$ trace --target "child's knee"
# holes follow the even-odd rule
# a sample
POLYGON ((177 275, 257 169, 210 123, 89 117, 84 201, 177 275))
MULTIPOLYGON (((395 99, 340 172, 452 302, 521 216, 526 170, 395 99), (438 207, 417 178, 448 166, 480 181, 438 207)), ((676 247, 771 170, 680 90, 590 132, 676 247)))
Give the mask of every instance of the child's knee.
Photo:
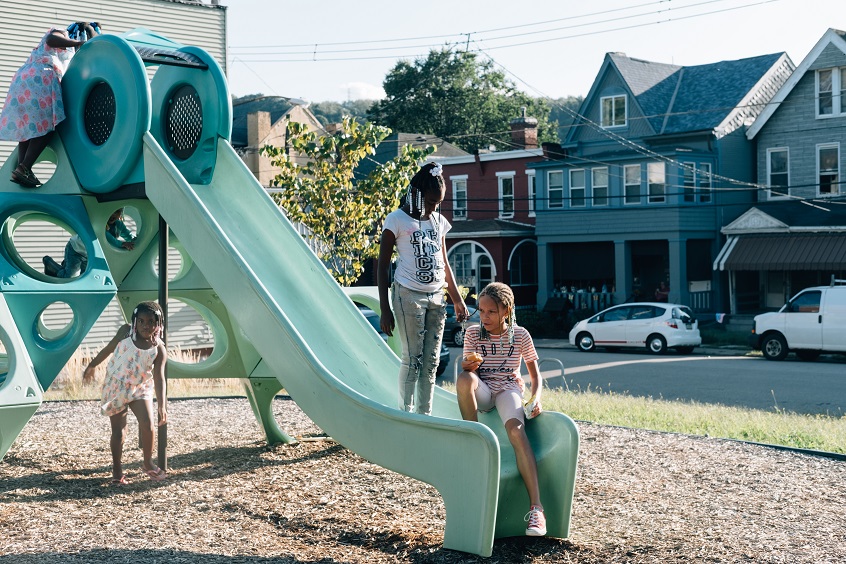
POLYGON ((465 391, 472 390, 474 382, 474 377, 473 373, 467 371, 463 371, 459 373, 456 379, 456 386, 457 390, 461 391, 465 391))
POLYGON ((517 443, 528 440, 525 430, 525 423, 518 419, 512 418, 505 422, 505 426, 510 442, 517 443))

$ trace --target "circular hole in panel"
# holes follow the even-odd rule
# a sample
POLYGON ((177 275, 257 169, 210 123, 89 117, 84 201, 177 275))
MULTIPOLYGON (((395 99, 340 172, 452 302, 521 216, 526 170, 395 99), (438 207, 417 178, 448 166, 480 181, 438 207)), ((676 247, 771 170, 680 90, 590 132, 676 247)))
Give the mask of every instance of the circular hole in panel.
MULTIPOLYGON (((171 282, 183 275, 183 268, 189 264, 187 261, 183 260, 182 249, 174 246, 169 246, 167 260, 167 273, 168 281, 171 282)), ((156 275, 159 276, 159 259, 157 256, 154 262, 154 267, 156 275)))
POLYGON ((201 364, 207 361, 213 354, 215 345, 215 331, 212 325, 215 321, 210 311, 205 309, 201 312, 191 304, 181 300, 170 298, 168 302, 168 328, 167 341, 169 362, 175 362, 181 364, 201 364))
POLYGON ((91 89, 85 102, 83 119, 86 133, 91 142, 98 146, 103 145, 111 135, 115 125, 116 109, 114 90, 105 82, 99 82, 91 89))
POLYGON ((37 319, 37 327, 38 335, 46 341, 51 342, 58 341, 67 335, 73 327, 74 317, 73 311, 67 303, 57 301, 50 304, 42 310, 37 319))
POLYGON ((0 328, 0 385, 5 381, 10 369, 10 360, 8 350, 9 350, 6 344, 6 335, 0 328))
POLYGON ((82 274, 87 267, 87 246, 65 224, 50 216, 39 212, 22 212, 9 217, 3 225, 3 241, 8 255, 20 270, 31 277, 41 280, 58 281, 64 278, 75 278, 82 274))
POLYGON ((188 84, 183 84, 172 92, 168 100, 164 118, 164 130, 168 149, 179 159, 188 159, 194 152, 201 137, 203 126, 203 115, 201 99, 195 88, 188 84))
POLYGON ((133 250, 135 242, 137 238, 140 221, 140 212, 134 207, 129 206, 114 209, 108 218, 104 230, 112 237, 107 237, 107 240, 112 247, 123 250, 133 250))

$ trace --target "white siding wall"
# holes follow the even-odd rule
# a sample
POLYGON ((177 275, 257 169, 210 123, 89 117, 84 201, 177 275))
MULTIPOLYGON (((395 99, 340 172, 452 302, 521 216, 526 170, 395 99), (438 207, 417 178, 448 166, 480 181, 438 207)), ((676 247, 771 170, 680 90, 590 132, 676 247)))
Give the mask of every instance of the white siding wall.
MULTIPOLYGON (((3 0, 0 4, 0 19, 4 24, 2 47, 0 51, 0 103, 4 103, 11 78, 50 27, 65 27, 74 21, 99 21, 104 33, 119 34, 137 27, 145 27, 183 44, 199 46, 211 54, 226 72, 226 11, 224 6, 164 0, 3 0)), ((15 246, 21 257, 34 269, 42 270, 42 256, 49 253, 60 263, 69 234, 58 226, 42 221, 30 221, 20 227, 15 236, 15 246)), ((185 349, 210 347, 213 343, 208 326, 193 308, 172 299, 169 304, 169 346, 185 349)), ((112 300, 80 348, 97 349, 110 340, 119 326, 125 322, 117 300, 112 300)), ((47 328, 58 329, 66 325, 72 316, 68 307, 59 305, 49 307, 41 319, 47 328)), ((0 142, 0 163, 4 162, 15 147, 14 143, 0 142)), ((173 265, 179 264, 180 255, 172 248, 168 260, 173 265)))

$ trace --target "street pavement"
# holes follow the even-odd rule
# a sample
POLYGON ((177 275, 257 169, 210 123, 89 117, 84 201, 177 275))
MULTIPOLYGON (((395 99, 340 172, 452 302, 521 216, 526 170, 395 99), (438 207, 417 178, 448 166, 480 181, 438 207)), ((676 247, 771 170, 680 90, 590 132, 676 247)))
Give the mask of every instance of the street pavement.
MULTIPOLYGON (((695 348, 693 354, 715 356, 742 356, 753 352, 749 347, 734 345, 710 345, 706 344, 695 348)), ((576 350, 575 347, 570 345, 568 339, 555 339, 540 338, 533 339, 535 347, 539 349, 571 349, 576 350)), ((622 353, 626 349, 620 349, 622 353)))

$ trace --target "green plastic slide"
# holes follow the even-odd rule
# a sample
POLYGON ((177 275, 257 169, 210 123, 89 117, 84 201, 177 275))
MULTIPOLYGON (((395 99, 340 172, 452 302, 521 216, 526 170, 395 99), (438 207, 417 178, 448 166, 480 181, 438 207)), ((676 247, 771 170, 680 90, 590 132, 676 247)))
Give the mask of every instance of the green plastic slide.
MULTIPOLYGON (((405 413, 397 409, 399 359, 378 336, 225 140, 219 139, 213 179, 207 184, 189 184, 149 132, 145 134, 143 151, 147 194, 272 372, 303 411, 338 442, 369 461, 434 486, 442 496, 446 507, 445 548, 490 556, 494 538, 524 534, 528 498, 516 468, 515 457, 496 414, 489 414, 479 423, 462 421, 453 395, 438 388, 432 417, 405 413)), ((562 538, 568 535, 578 450, 578 431, 572 420, 563 414, 549 412, 526 424, 537 458, 549 535, 562 538)))

